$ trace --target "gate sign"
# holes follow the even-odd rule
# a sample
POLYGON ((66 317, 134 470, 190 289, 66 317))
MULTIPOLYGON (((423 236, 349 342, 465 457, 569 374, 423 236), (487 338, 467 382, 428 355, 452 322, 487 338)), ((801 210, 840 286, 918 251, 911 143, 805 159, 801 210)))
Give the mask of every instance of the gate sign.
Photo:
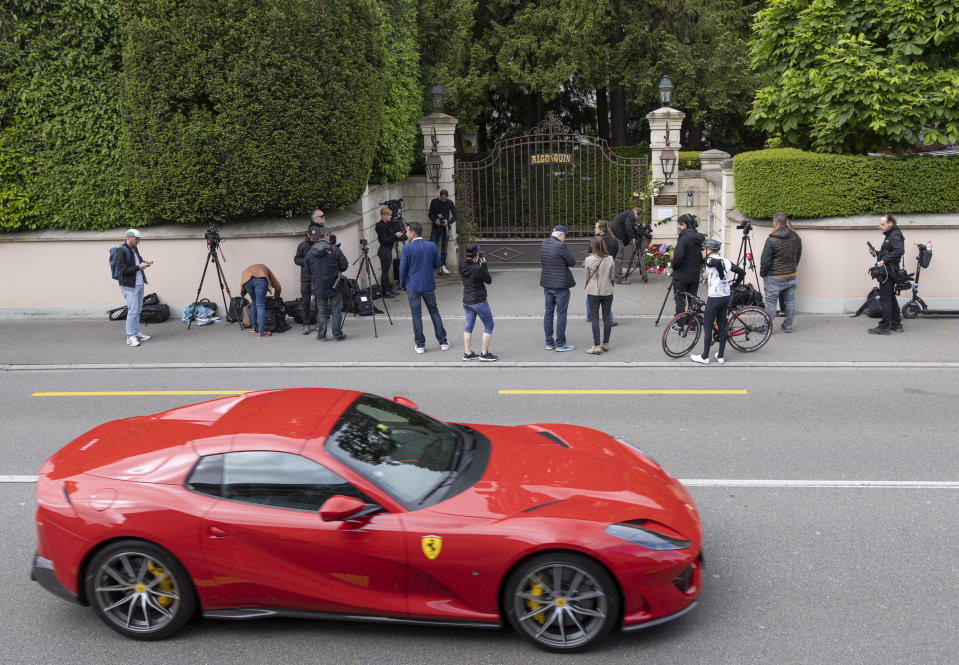
POLYGON ((534 154, 530 155, 530 165, 545 164, 573 164, 573 155, 568 153, 548 153, 546 154, 534 154))

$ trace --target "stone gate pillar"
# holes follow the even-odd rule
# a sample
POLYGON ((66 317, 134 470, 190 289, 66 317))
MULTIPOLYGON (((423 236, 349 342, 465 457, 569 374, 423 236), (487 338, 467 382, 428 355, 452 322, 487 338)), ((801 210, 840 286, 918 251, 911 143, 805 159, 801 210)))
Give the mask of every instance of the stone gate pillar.
POLYGON ((680 131, 685 114, 678 110, 665 106, 646 114, 650 127, 651 169, 652 179, 666 182, 662 161, 663 153, 671 150, 674 154, 674 169, 667 184, 653 201, 651 209, 652 223, 656 224, 665 217, 671 217, 670 223, 654 228, 654 238, 675 239, 677 235, 676 220, 679 215, 678 208, 679 185, 678 179, 680 140, 680 131))
MULTIPOLYGON (((434 183, 428 173, 426 184, 426 205, 427 209, 431 200, 439 196, 439 191, 443 189, 448 190, 451 200, 455 202, 454 170, 455 148, 454 137, 458 119, 438 111, 423 117, 419 121, 423 137, 424 153, 428 161, 434 149, 441 161, 438 182, 434 183)), ((457 244, 456 239, 459 223, 455 223, 451 230, 449 241, 447 267, 455 273, 458 262, 457 244)), ((430 227, 424 225, 424 236, 429 239, 430 227)))

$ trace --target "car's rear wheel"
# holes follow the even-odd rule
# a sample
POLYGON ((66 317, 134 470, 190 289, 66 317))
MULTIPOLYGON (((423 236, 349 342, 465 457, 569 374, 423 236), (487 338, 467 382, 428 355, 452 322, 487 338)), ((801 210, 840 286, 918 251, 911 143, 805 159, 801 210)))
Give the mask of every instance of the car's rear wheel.
POLYGON ((143 541, 129 540, 111 544, 96 554, 87 569, 86 582, 87 597, 97 614, 107 625, 127 637, 144 640, 156 640, 166 638, 181 629, 194 614, 197 602, 190 578, 179 562, 169 553, 156 545, 143 541))
POLYGON ((608 635, 619 620, 620 608, 618 588, 608 572, 592 559, 575 553, 555 552, 538 555, 522 563, 511 573, 504 587, 504 606, 509 622, 517 632, 545 650, 563 652, 584 650, 608 635))

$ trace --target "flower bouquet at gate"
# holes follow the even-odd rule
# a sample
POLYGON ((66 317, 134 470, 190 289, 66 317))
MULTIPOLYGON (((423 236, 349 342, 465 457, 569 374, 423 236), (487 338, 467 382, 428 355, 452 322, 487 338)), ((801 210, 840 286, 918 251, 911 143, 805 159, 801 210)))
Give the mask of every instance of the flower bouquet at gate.
POLYGON ((646 250, 645 259, 648 273, 660 274, 665 273, 671 260, 670 245, 667 243, 648 245, 646 250))

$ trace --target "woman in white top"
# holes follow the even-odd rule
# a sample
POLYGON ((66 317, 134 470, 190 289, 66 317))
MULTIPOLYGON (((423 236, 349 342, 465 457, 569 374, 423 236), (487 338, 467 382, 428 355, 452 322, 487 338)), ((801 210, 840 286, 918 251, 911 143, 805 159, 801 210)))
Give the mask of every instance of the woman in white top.
POLYGON ((708 239, 703 242, 702 252, 704 260, 703 278, 708 284, 708 296, 705 307, 704 318, 704 349, 702 355, 691 355, 691 361, 703 364, 709 364, 709 351, 713 337, 712 324, 716 322, 719 333, 719 348, 715 356, 719 364, 723 364, 726 341, 728 335, 727 326, 728 307, 730 299, 730 285, 731 273, 735 273, 739 279, 745 276, 745 272, 742 268, 717 254, 722 245, 716 239, 708 239))
POLYGON ((592 236, 590 243, 590 253, 586 258, 584 264, 587 278, 585 287, 587 296, 587 304, 592 327, 594 345, 586 353, 597 355, 607 350, 611 331, 611 308, 613 297, 613 281, 615 277, 615 267, 614 258, 608 254, 605 242, 601 236, 592 236), (600 306, 602 310, 603 334, 603 341, 600 345, 599 328, 600 321, 599 314, 600 306))

